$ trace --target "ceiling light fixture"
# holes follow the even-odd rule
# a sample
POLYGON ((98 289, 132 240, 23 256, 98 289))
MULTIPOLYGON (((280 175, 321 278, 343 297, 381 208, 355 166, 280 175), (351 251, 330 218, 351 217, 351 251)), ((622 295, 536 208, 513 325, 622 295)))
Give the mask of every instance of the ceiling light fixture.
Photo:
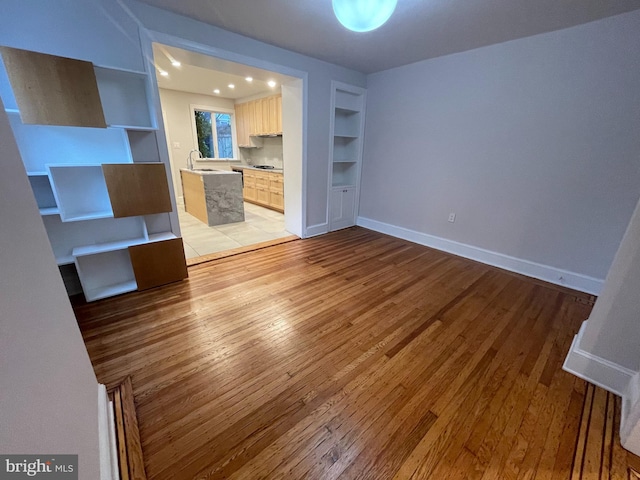
POLYGON ((163 70, 159 70, 160 75, 165 77, 168 76, 168 72, 163 70))
POLYGON ((219 89, 215 89, 212 91, 216 94, 220 94, 220 90, 219 89))
POLYGON ((274 88, 276 86, 276 82, 273 80, 271 80, 267 82, 268 86, 272 88, 274 88))
POLYGON ((175 67, 177 67, 181 66, 181 62, 177 61, 178 60, 174 60, 170 63, 175 67))
POLYGON ((348 29, 357 32, 366 32, 374 30, 383 25, 392 16, 397 4, 397 0, 332 0, 332 4, 335 15, 342 25, 348 29))
POLYGON ((230 84, 229 83, 228 88, 233 89, 235 88, 235 85, 234 84, 230 84))
POLYGON ((250 76, 249 76, 245 78, 246 81, 251 83, 253 80, 254 79, 250 76))

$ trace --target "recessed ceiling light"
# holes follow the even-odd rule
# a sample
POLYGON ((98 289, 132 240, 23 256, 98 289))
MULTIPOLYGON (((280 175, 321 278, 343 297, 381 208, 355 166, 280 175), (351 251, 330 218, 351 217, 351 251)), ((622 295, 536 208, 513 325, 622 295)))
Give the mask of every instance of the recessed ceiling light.
POLYGON ((229 83, 228 88, 233 89, 235 88, 235 85, 234 84, 230 84, 229 83))
POLYGON ((161 71, 159 72, 161 76, 166 76, 164 77, 168 76, 168 72, 163 70, 159 70, 161 71))
POLYGON ((174 60, 170 63, 175 67, 177 67, 181 66, 181 62, 177 61, 178 60, 174 60))
POLYGON ((219 89, 215 89, 212 91, 216 94, 219 94, 220 92, 220 90, 219 89))
POLYGON ((276 82, 273 80, 271 80, 267 82, 268 86, 272 88, 276 86, 276 82))
POLYGON ((250 76, 249 76, 244 79, 248 82, 252 82, 253 80, 254 79, 250 76))

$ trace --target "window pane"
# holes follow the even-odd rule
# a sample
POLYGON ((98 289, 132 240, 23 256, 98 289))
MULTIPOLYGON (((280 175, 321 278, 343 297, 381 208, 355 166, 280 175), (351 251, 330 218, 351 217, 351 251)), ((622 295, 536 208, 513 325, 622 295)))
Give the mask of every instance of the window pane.
POLYGON ((198 148, 204 158, 214 158, 213 139, 212 131, 211 114, 210 112, 200 111, 196 110, 195 113, 196 126, 198 141, 198 148))
POLYGON ((231 127, 231 114, 226 114, 216 113, 215 116, 219 158, 233 158, 232 130, 231 127))

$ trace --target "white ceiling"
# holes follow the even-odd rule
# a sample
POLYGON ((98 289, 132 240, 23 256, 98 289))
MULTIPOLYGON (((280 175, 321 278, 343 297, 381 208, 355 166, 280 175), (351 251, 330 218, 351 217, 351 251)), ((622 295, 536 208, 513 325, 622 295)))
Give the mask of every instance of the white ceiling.
POLYGON ((290 81, 292 77, 204 55, 189 51, 153 43, 154 62, 157 68, 156 73, 159 87, 162 88, 221 97, 225 98, 236 99, 267 93, 279 93, 281 85, 290 81), (276 87, 269 87, 267 83, 270 79, 276 82, 276 87), (168 72, 168 76, 163 76, 159 74, 160 69, 168 72), (172 66, 172 60, 180 61, 180 66, 172 66), (247 76, 254 78, 251 82, 246 81, 247 76), (221 94, 215 94, 213 89, 219 89, 221 94), (234 89, 229 88, 228 84, 234 84, 234 89))
POLYGON ((169 10, 258 40, 367 73, 379 71, 425 59, 468 50, 488 45, 569 27, 640 8, 640 0, 399 0, 396 10, 389 21, 375 32, 355 33, 348 31, 339 24, 332 13, 331 0, 182 0, 141 0, 145 3, 169 10))

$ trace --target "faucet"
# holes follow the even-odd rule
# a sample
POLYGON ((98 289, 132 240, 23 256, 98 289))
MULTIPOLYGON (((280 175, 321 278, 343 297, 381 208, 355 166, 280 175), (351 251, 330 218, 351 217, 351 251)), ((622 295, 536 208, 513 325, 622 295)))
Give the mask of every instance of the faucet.
POLYGON ((193 161, 192 156, 193 153, 196 152, 198 153, 198 158, 203 158, 201 153, 198 149, 194 149, 190 151, 189 154, 187 161, 187 165, 189 169, 189 170, 193 171, 194 169, 193 161))

